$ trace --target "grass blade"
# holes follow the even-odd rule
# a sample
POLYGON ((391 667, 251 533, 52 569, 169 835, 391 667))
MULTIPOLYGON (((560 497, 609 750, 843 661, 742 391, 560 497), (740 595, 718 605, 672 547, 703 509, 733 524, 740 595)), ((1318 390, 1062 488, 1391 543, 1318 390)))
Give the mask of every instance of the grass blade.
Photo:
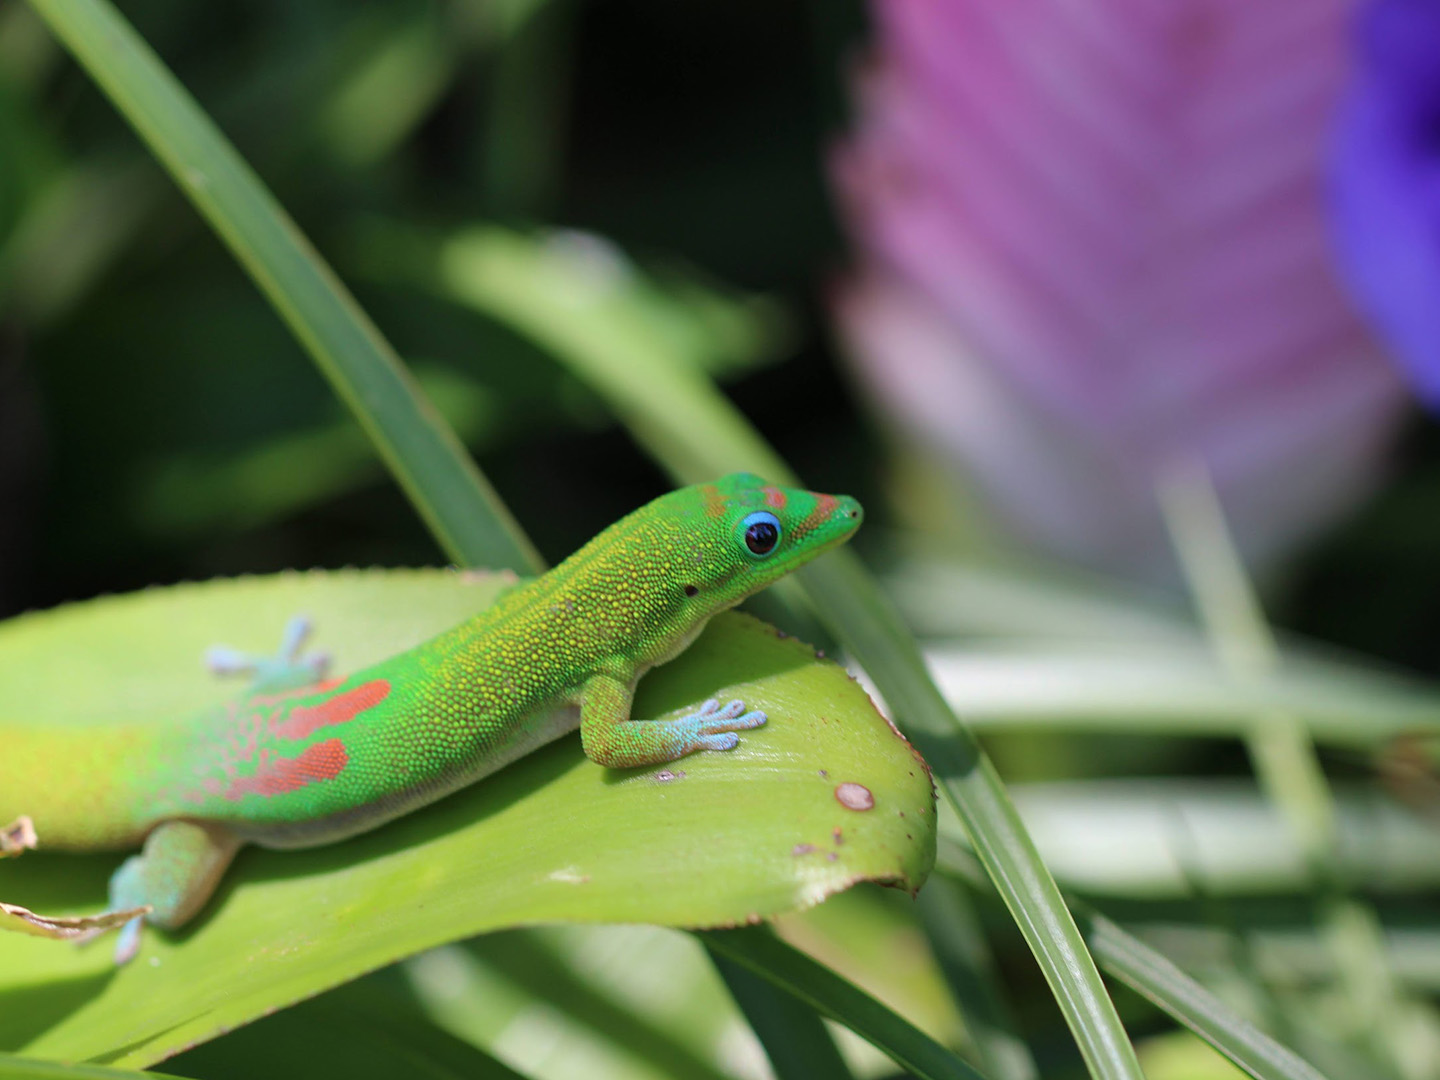
MULTIPOLYGON (((680 481, 695 482, 735 468, 748 468, 781 482, 794 482, 789 469, 703 373, 675 361, 666 338, 643 303, 630 301, 640 290, 637 277, 622 259, 608 259, 601 268, 568 245, 540 243, 496 229, 461 235, 445 247, 439 258, 440 285, 452 296, 504 322, 545 347, 600 394, 646 449, 680 481)), ((1093 1076, 1114 1080, 1142 1077, 1135 1053, 1055 883, 1039 857, 999 779, 971 732, 958 720, 930 678, 916 641, 854 553, 843 549, 799 572, 812 606, 872 678, 911 740, 922 751, 971 835, 976 850, 1036 956, 1093 1076)))
POLYGON ((985 1080, 982 1074, 857 987, 759 926, 733 930, 700 932, 698 936, 708 949, 753 973, 856 1032, 892 1058, 900 1066, 922 1080, 985 1080))
POLYGON ((1215 1048, 1257 1080, 1326 1080, 1313 1066, 1243 1018, 1163 956, 1106 919, 1094 914, 1082 915, 1088 941, 1095 956, 1111 975, 1129 986, 1215 1048))
POLYGON ((821 1020, 814 1009, 718 951, 711 949, 709 954, 716 969, 759 1040, 778 1080, 853 1080, 853 1075, 821 1020))
POLYGON ((388 466, 446 553, 459 563, 530 572, 542 566, 538 555, 461 445, 425 401, 393 349, 226 138, 108 0, 33 0, 33 8, 108 96, 241 263, 356 416, 388 466))
MULTIPOLYGON (((1357 1043, 1383 1067, 1398 1077, 1404 1070, 1393 1049, 1405 1042, 1397 1018, 1403 1015, 1401 992, 1387 962, 1379 920, 1373 907, 1351 894, 1339 865, 1336 805, 1310 732, 1293 713, 1277 710, 1259 713, 1243 739, 1257 777, 1305 853, 1321 899, 1322 934, 1333 943, 1338 981, 1355 1019, 1347 1041, 1357 1043)), ((1208 471, 1199 461, 1179 464, 1159 480, 1158 493, 1165 520, 1190 589, 1222 666, 1242 680, 1272 671, 1279 663, 1279 649, 1230 532, 1208 471)))
POLYGON ((963 1015, 972 1057, 995 1080, 1039 1080, 1039 1069, 1022 1037, 1018 1034, 996 966, 967 892, 959 882, 937 873, 930 879, 918 898, 920 912, 938 962, 963 1015))

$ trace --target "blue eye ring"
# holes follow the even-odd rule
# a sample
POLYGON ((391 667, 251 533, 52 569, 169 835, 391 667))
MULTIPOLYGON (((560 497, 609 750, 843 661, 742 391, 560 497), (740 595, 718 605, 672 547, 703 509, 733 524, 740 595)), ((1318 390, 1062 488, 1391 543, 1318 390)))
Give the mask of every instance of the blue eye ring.
POLYGON ((772 554, 778 546, 782 531, 779 519, 773 514, 767 511, 756 511, 746 516, 741 523, 742 534, 747 552, 751 557, 759 559, 765 558, 772 554))

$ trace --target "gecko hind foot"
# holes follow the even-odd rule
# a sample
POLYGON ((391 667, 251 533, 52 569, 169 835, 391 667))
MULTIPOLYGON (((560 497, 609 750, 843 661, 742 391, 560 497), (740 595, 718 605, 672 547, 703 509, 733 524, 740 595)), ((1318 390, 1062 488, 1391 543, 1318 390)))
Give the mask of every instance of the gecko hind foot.
POLYGON ((143 917, 137 917, 130 920, 122 926, 118 933, 114 953, 114 962, 117 967, 125 964, 134 958, 140 947, 142 929, 144 921, 143 917))

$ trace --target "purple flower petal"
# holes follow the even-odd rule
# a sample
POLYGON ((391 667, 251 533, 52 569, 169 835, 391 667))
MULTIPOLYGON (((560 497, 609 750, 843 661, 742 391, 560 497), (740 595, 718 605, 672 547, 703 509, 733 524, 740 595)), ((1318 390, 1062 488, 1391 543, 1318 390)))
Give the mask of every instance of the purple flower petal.
POLYGON ((1368 6, 1358 25, 1359 69, 1341 112, 1332 167, 1334 228, 1343 271, 1355 296, 1429 404, 1440 407, 1440 3, 1435 0, 1381 0, 1368 6))

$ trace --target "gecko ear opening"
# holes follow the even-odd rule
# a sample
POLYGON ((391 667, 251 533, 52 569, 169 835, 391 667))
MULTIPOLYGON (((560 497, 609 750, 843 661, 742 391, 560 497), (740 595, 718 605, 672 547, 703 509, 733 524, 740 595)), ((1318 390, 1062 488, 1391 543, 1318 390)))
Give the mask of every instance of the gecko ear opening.
POLYGON ((697 595, 699 591, 698 587, 692 584, 688 584, 684 586, 684 592, 687 597, 693 597, 697 595))

